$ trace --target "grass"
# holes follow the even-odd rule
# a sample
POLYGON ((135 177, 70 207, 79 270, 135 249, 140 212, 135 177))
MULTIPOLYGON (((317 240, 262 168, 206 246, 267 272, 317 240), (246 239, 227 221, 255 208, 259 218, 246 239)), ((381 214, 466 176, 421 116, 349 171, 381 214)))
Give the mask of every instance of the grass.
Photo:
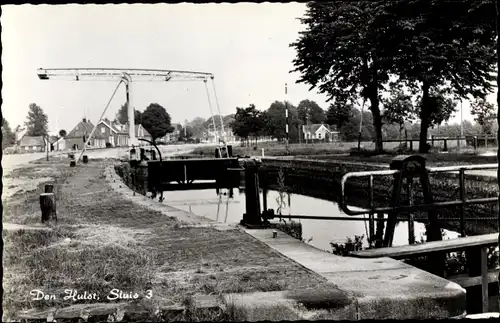
MULTIPOLYGON (((35 162, 36 168, 31 165, 14 171, 9 176, 13 177, 28 176, 33 179, 53 171, 59 222, 49 230, 4 230, 5 255, 3 264, 5 270, 3 306, 5 310, 4 320, 13 319, 15 312, 34 308, 39 309, 56 306, 64 307, 78 303, 107 302, 106 297, 111 289, 116 288, 145 295, 145 290, 152 289, 154 297, 150 300, 142 298, 140 302, 147 308, 160 300, 176 304, 182 304, 193 295, 221 295, 225 293, 283 290, 292 287, 320 287, 328 284, 324 279, 307 271, 244 234, 236 230, 220 232, 212 228, 198 228, 180 227, 178 221, 163 214, 149 210, 134 204, 111 190, 105 180, 103 170, 112 161, 92 160, 88 164, 70 168, 65 159, 35 162), (100 300, 87 300, 73 301, 60 299, 67 288, 100 295, 100 300), (34 288, 58 296, 56 300, 32 301, 30 293, 34 288)), ((23 192, 10 197, 5 203, 5 221, 11 223, 34 224, 40 221, 38 198, 44 186, 41 182, 33 192, 23 192)), ((187 310, 175 319, 186 321, 218 320, 231 320, 235 315, 229 306, 223 311, 209 311, 187 310)), ((155 315, 148 317, 152 319, 161 319, 155 315)))
MULTIPOLYGON (((294 156, 301 155, 314 155, 337 154, 347 153, 352 147, 357 147, 357 143, 331 142, 333 143, 297 144, 290 144, 290 155, 294 156)), ((265 156, 280 156, 285 155, 286 151, 284 143, 270 142, 260 143, 256 145, 252 145, 249 147, 243 146, 239 144, 232 144, 233 156, 239 155, 243 156, 248 155, 259 155, 263 154, 261 150, 263 147, 265 156)), ((215 156, 214 153, 215 147, 211 146, 209 147, 196 147, 188 156, 215 156)), ((366 147, 372 147, 374 143, 362 143, 366 147)))

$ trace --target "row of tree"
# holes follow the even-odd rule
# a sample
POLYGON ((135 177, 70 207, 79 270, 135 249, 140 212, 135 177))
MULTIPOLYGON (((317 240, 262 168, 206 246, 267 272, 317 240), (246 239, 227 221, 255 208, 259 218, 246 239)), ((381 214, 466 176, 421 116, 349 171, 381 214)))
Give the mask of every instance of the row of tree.
MULTIPOLYGON (((448 1, 430 0, 401 0, 397 1, 356 1, 308 2, 306 16, 300 20, 308 27, 292 45, 297 55, 294 61, 295 71, 302 75, 299 81, 311 85, 311 89, 316 87, 336 102, 338 107, 357 102, 359 98, 370 103, 369 109, 372 113, 377 150, 382 151, 382 126, 384 122, 384 114, 381 108, 381 94, 392 88, 396 91, 403 88, 418 98, 414 113, 420 121, 420 152, 425 152, 429 128, 455 107, 453 102, 462 99, 484 99, 492 90, 493 73, 496 60, 496 11, 495 2, 462 0, 448 1)), ((406 115, 405 107, 400 105, 391 111, 400 117, 406 115)))

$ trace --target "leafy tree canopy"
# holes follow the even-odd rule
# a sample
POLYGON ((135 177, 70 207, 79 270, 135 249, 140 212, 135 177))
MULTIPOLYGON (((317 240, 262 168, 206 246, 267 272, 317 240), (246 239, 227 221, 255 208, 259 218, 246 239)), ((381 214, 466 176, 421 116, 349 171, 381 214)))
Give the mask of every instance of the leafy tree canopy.
POLYGON ((167 111, 160 105, 156 103, 151 103, 142 114, 142 125, 151 135, 154 142, 158 138, 165 136, 166 134, 175 131, 171 124, 171 118, 167 111))
POLYGON ((305 99, 301 101, 297 106, 298 118, 301 124, 316 124, 323 123, 326 119, 325 115, 325 111, 314 101, 305 99))
POLYGON ((5 118, 2 117, 2 124, 1 128, 2 132, 2 148, 8 147, 14 145, 15 143, 15 135, 12 130, 8 122, 5 118))
MULTIPOLYGON (((128 122, 128 112, 127 105, 125 102, 120 108, 116 115, 115 120, 117 122, 121 124, 127 124, 128 122)), ((134 108, 134 114, 135 118, 134 119, 134 123, 137 125, 142 124, 142 113, 134 108)))
POLYGON ((497 117, 497 113, 494 111, 496 110, 493 104, 490 103, 483 99, 476 99, 476 101, 471 104, 471 115, 473 115, 476 122, 482 127, 482 131, 487 134, 491 134, 493 129, 493 125, 497 117))
POLYGON ((29 108, 28 115, 25 124, 27 128, 27 136, 47 136, 48 130, 48 117, 44 112, 41 107, 40 107, 34 103, 30 103, 29 108))

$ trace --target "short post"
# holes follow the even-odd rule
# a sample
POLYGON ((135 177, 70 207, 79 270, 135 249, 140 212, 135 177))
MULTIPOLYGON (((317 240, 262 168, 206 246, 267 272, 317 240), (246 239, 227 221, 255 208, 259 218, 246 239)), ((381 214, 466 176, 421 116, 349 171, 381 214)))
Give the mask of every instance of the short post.
POLYGON ((41 218, 42 223, 53 220, 57 221, 56 209, 54 193, 42 193, 40 196, 40 206, 42 215, 41 218))
POLYGON ((461 142, 460 138, 461 140, 460 136, 457 136, 457 145, 459 152, 461 148, 461 142))
POLYGON ((267 200, 268 190, 265 188, 263 188, 263 211, 267 211, 268 207, 267 206, 267 200))
POLYGON ((477 150, 477 136, 474 136, 473 139, 473 144, 474 150, 477 150))
POLYGON ((444 138, 443 151, 448 151, 447 144, 447 138, 444 138))
POLYGON ((375 222, 374 215, 373 213, 369 213, 369 235, 368 240, 370 245, 373 246, 373 242, 375 239, 375 222))
POLYGON ((410 151, 413 151, 413 140, 410 139, 410 151))
POLYGON ((375 247, 378 248, 383 246, 383 237, 385 226, 384 218, 384 214, 382 213, 377 213, 377 217, 376 236, 375 247))
POLYGON ((259 179, 258 175, 259 163, 255 160, 249 160, 244 163, 245 173, 245 190, 246 212, 243 216, 241 223, 243 225, 257 226, 261 225, 261 218, 259 186, 259 179))
POLYGON ((70 167, 75 167, 76 165, 76 161, 75 160, 71 160, 70 163, 70 167))
POLYGON ((53 184, 46 184, 44 190, 45 193, 54 193, 54 188, 53 184))
POLYGON ((481 277, 481 288, 482 306, 483 312, 487 312, 488 300, 488 282, 487 259, 487 253, 486 247, 477 247, 467 248, 465 252, 466 256, 466 260, 468 269, 468 277, 481 277), (486 307, 486 311, 484 311, 485 305, 486 307))
POLYGON ((431 145, 434 149, 434 140, 435 136, 433 134, 431 137, 431 145))
POLYGON ((83 155, 83 159, 82 159, 84 164, 87 164, 88 162, 88 156, 87 155, 83 155))
POLYGON ((262 153, 262 157, 264 157, 264 148, 261 148, 262 153))

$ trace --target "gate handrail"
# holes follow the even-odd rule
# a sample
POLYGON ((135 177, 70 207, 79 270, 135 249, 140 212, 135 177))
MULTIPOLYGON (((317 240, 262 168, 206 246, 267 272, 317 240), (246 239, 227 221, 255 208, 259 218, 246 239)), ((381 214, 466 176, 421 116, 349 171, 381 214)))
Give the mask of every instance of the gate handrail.
MULTIPOLYGON (((497 201, 499 197, 494 197, 473 199, 469 200, 464 196, 459 200, 439 202, 429 203, 431 204, 407 205, 399 206, 395 207, 391 206, 387 207, 373 207, 374 200, 373 195, 373 176, 385 176, 398 174, 402 170, 377 170, 373 171, 350 172, 345 174, 341 179, 341 189, 340 206, 343 212, 350 216, 354 216, 368 214, 393 212, 397 213, 404 212, 425 211, 440 207, 447 207, 461 205, 463 206, 471 204, 491 203, 497 201), (351 210, 346 202, 345 185, 348 179, 353 178, 358 178, 361 177, 369 177, 369 208, 364 208, 361 210, 351 210)), ((477 170, 498 169, 498 163, 493 164, 469 165, 432 167, 426 167, 427 173, 459 172, 459 182, 461 192, 465 188, 464 184, 465 176, 464 174, 466 170, 477 170)))

